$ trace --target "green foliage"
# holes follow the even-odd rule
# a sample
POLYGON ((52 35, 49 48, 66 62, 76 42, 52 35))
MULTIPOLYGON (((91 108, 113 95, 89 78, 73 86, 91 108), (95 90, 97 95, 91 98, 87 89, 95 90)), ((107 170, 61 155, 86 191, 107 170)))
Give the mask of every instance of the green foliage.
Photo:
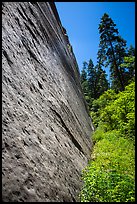
POLYGON ((83 69, 82 69, 80 77, 82 89, 84 93, 85 96, 88 96, 89 89, 88 85, 87 74, 87 69, 86 71, 87 67, 87 63, 85 61, 83 64, 83 69))
POLYGON ((92 106, 91 116, 93 121, 97 128, 92 137, 94 145, 93 151, 91 156, 91 160, 86 168, 83 170, 82 177, 84 184, 80 194, 80 198, 81 202, 135 202, 135 146, 134 148, 135 137, 135 82, 131 82, 128 86, 125 87, 125 91, 119 92, 117 95, 114 90, 109 90, 99 97, 99 99, 93 101, 92 106))
POLYGON ((82 89, 84 93, 87 104, 89 108, 90 109, 91 109, 92 103, 93 100, 98 98, 102 93, 108 89, 109 85, 108 80, 107 81, 106 76, 107 76, 105 72, 98 64, 95 68, 93 62, 90 58, 89 63, 84 62, 83 64, 83 68, 81 72, 81 83, 82 89))
POLYGON ((99 99, 93 101, 93 104, 91 114, 95 127, 99 126, 99 124, 101 124, 105 131, 114 130, 119 130, 121 134, 123 134, 134 139, 135 133, 135 82, 133 82, 126 86, 125 91, 121 92, 120 91, 117 95, 114 91, 115 90, 110 90, 106 91, 103 95, 101 95, 99 99))
POLYGON ((127 84, 131 81, 129 80, 133 80, 135 76, 135 56, 130 56, 132 55, 129 56, 125 56, 124 58, 124 62, 119 66, 126 69, 125 76, 125 84, 127 84))
POLYGON ((108 90, 109 86, 109 84, 107 78, 106 72, 101 68, 100 64, 97 64, 95 68, 96 70, 96 82, 95 86, 96 84, 96 90, 95 88, 96 93, 96 97, 94 99, 100 98, 98 97, 104 93, 104 92, 108 90))
POLYGON ((112 82, 111 85, 113 89, 119 91, 124 90, 125 85, 124 82, 124 77, 125 69, 121 67, 120 66, 120 65, 123 61, 123 59, 126 54, 126 41, 120 36, 119 35, 118 29, 114 28, 116 27, 116 25, 113 21, 109 16, 109 15, 105 13, 102 17, 99 26, 100 41, 99 48, 97 56, 98 59, 101 64, 102 65, 110 68, 111 78, 112 82))
POLYGON ((112 20, 106 12, 101 19, 101 23, 99 24, 100 42, 97 57, 98 61, 96 66, 94 67, 92 60, 85 64, 85 72, 82 72, 83 76, 87 77, 82 81, 82 85, 87 103, 90 109, 90 114, 96 129, 92 137, 94 145, 93 151, 91 156, 91 160, 86 168, 82 171, 82 179, 84 184, 80 194, 80 198, 81 202, 135 202, 135 151, 134 147, 135 143, 135 84, 134 80, 135 72, 135 49, 131 45, 127 52, 126 41, 122 37, 118 35, 118 29, 115 28, 116 24, 112 20), (106 79, 106 75, 101 66, 109 66, 111 75, 111 89, 108 89, 108 82, 106 79))
POLYGON ((96 90, 97 86, 96 81, 96 75, 97 75, 96 71, 94 67, 93 61, 90 59, 89 61, 87 70, 88 76, 89 91, 89 96, 92 98, 96 98, 96 90))
POLYGON ((87 65, 85 61, 83 64, 83 68, 81 72, 80 78, 81 82, 82 83, 86 81, 87 81, 87 76, 86 65, 87 65))
POLYGON ((88 81, 86 80, 82 82, 84 83, 80 84, 82 85, 82 89, 84 93, 85 96, 89 95, 88 94, 89 89, 88 91, 89 87, 88 89, 88 81))
MULTIPOLYGON (((100 41, 99 45, 99 49, 97 55, 97 63, 95 67, 91 58, 88 63, 86 62, 83 63, 83 68, 81 72, 81 83, 82 87, 89 110, 91 110, 92 106, 92 104, 94 109, 94 103, 93 105, 92 103, 94 99, 98 99, 101 95, 111 87, 112 90, 113 90, 117 93, 124 90, 127 85, 132 81, 134 80, 135 76, 135 49, 132 45, 127 49, 126 45, 126 41, 119 35, 118 29, 115 29, 116 25, 113 21, 109 16, 109 15, 105 13, 102 17, 99 26, 100 41), (101 68, 103 67, 108 67, 110 71, 110 76, 111 86, 108 82, 106 72, 101 68)), ((96 126, 100 120, 95 117, 95 118, 94 122, 96 126)), ((94 111, 92 115, 94 119, 94 111)))
POLYGON ((131 44, 128 50, 128 56, 135 56, 135 49, 131 44))
POLYGON ((98 99, 93 101, 91 111, 91 113, 90 113, 93 120, 93 122, 96 128, 98 126, 99 122, 101 122, 100 116, 102 112, 103 109, 113 101, 117 98, 117 95, 114 90, 109 89, 108 91, 104 92, 105 93, 101 95, 98 99))
POLYGON ((114 130, 114 129, 118 130, 123 134, 127 135, 129 137, 133 137, 134 139, 135 133, 135 83, 133 82, 125 88, 125 91, 121 92, 118 94, 117 95, 117 99, 112 103, 111 103, 108 105, 103 109, 102 110, 100 116, 100 121, 104 123, 106 125, 107 131, 110 130, 114 130))
POLYGON ((84 183, 80 196, 81 202, 135 202, 135 163, 134 146, 131 141, 122 137, 118 131, 113 131, 105 133, 100 129, 94 133, 94 139, 96 142, 92 155, 92 160, 87 167, 83 170, 83 174, 82 176, 84 183))

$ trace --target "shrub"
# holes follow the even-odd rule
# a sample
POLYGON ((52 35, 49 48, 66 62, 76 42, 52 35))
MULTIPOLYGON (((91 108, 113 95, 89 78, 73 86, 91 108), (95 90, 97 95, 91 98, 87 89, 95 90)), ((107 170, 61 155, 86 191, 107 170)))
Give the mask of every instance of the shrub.
POLYGON ((84 183, 80 196, 81 202, 131 202, 135 201, 135 182, 134 175, 135 177, 134 147, 133 143, 129 140, 122 137, 118 131, 114 131, 102 134, 102 130, 100 129, 94 135, 94 140, 97 141, 94 148, 92 155, 92 160, 87 167, 83 170, 83 174, 82 176, 84 183), (102 138, 98 138, 99 132, 102 136, 102 138))
POLYGON ((108 89, 110 90, 108 90, 97 99, 92 102, 92 104, 91 113, 90 113, 93 120, 93 122, 95 126, 96 127, 97 127, 100 121, 100 116, 102 109, 103 109, 113 101, 115 100, 117 96, 114 90, 108 89))
POLYGON ((135 82, 133 82, 127 86, 124 91, 120 92, 117 94, 112 90, 107 91, 98 99, 93 101, 92 110, 90 114, 93 120, 96 130, 93 135, 94 148, 92 153, 91 160, 88 165, 83 171, 82 177, 84 184, 82 189, 80 195, 81 202, 135 202, 135 148, 134 150, 135 135, 135 82))
POLYGON ((93 107, 91 112, 91 116, 93 120, 95 127, 100 126, 98 125, 105 126, 104 127, 106 131, 113 130, 119 130, 122 134, 132 138, 133 139, 134 139, 135 133, 135 82, 133 82, 127 86, 124 91, 117 94, 113 93, 115 92, 111 90, 109 90, 106 92, 98 99, 93 102, 93 107))

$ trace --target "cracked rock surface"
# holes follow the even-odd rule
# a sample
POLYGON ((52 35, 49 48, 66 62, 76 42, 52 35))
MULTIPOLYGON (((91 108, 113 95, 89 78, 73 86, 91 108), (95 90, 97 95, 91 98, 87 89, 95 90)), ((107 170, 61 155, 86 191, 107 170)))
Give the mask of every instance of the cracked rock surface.
POLYGON ((38 202, 42 201, 75 202, 78 200, 78 194, 81 187, 81 171, 87 164, 92 146, 91 135, 92 131, 90 119, 88 115, 80 84, 80 75, 77 67, 77 63, 72 49, 68 49, 68 40, 65 35, 54 3, 44 2, 4 2, 2 5, 2 198, 4 202, 38 202))

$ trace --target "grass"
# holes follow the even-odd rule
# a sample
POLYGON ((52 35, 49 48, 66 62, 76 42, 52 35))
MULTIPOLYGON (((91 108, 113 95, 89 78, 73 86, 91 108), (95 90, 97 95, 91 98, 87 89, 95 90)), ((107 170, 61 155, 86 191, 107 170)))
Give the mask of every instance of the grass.
POLYGON ((91 156, 91 160, 88 165, 83 171, 82 177, 84 184, 80 194, 80 198, 81 202, 135 202, 135 164, 134 143, 130 139, 122 137, 118 131, 112 131, 104 133, 102 129, 98 128, 93 135, 93 139, 95 143, 93 151, 91 156))

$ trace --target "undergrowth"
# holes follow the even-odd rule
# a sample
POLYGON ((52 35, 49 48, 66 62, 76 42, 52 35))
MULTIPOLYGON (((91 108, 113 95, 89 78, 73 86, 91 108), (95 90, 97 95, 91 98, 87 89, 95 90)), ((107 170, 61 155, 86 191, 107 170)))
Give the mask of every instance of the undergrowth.
MULTIPOLYGON (((81 202, 135 202, 135 145, 134 135, 135 121, 133 115, 134 115, 134 103, 133 105, 134 97, 134 92, 133 83, 127 87, 125 91, 118 94, 110 97, 105 101, 103 97, 99 100, 101 109, 97 113, 97 109, 94 115, 95 122, 98 123, 98 126, 92 137, 94 144, 93 150, 91 156, 91 160, 86 168, 82 171, 82 179, 84 183, 80 194, 80 198, 81 202), (105 115, 107 122, 103 119, 102 120, 102 115, 105 115), (110 112, 109 115, 105 114, 105 111, 110 112), (130 114, 132 115, 129 120, 128 117, 130 114), (96 120, 98 116, 100 120, 96 120)), ((109 96, 111 92, 104 94, 109 96)), ((96 100, 96 107, 98 105, 96 100)))

